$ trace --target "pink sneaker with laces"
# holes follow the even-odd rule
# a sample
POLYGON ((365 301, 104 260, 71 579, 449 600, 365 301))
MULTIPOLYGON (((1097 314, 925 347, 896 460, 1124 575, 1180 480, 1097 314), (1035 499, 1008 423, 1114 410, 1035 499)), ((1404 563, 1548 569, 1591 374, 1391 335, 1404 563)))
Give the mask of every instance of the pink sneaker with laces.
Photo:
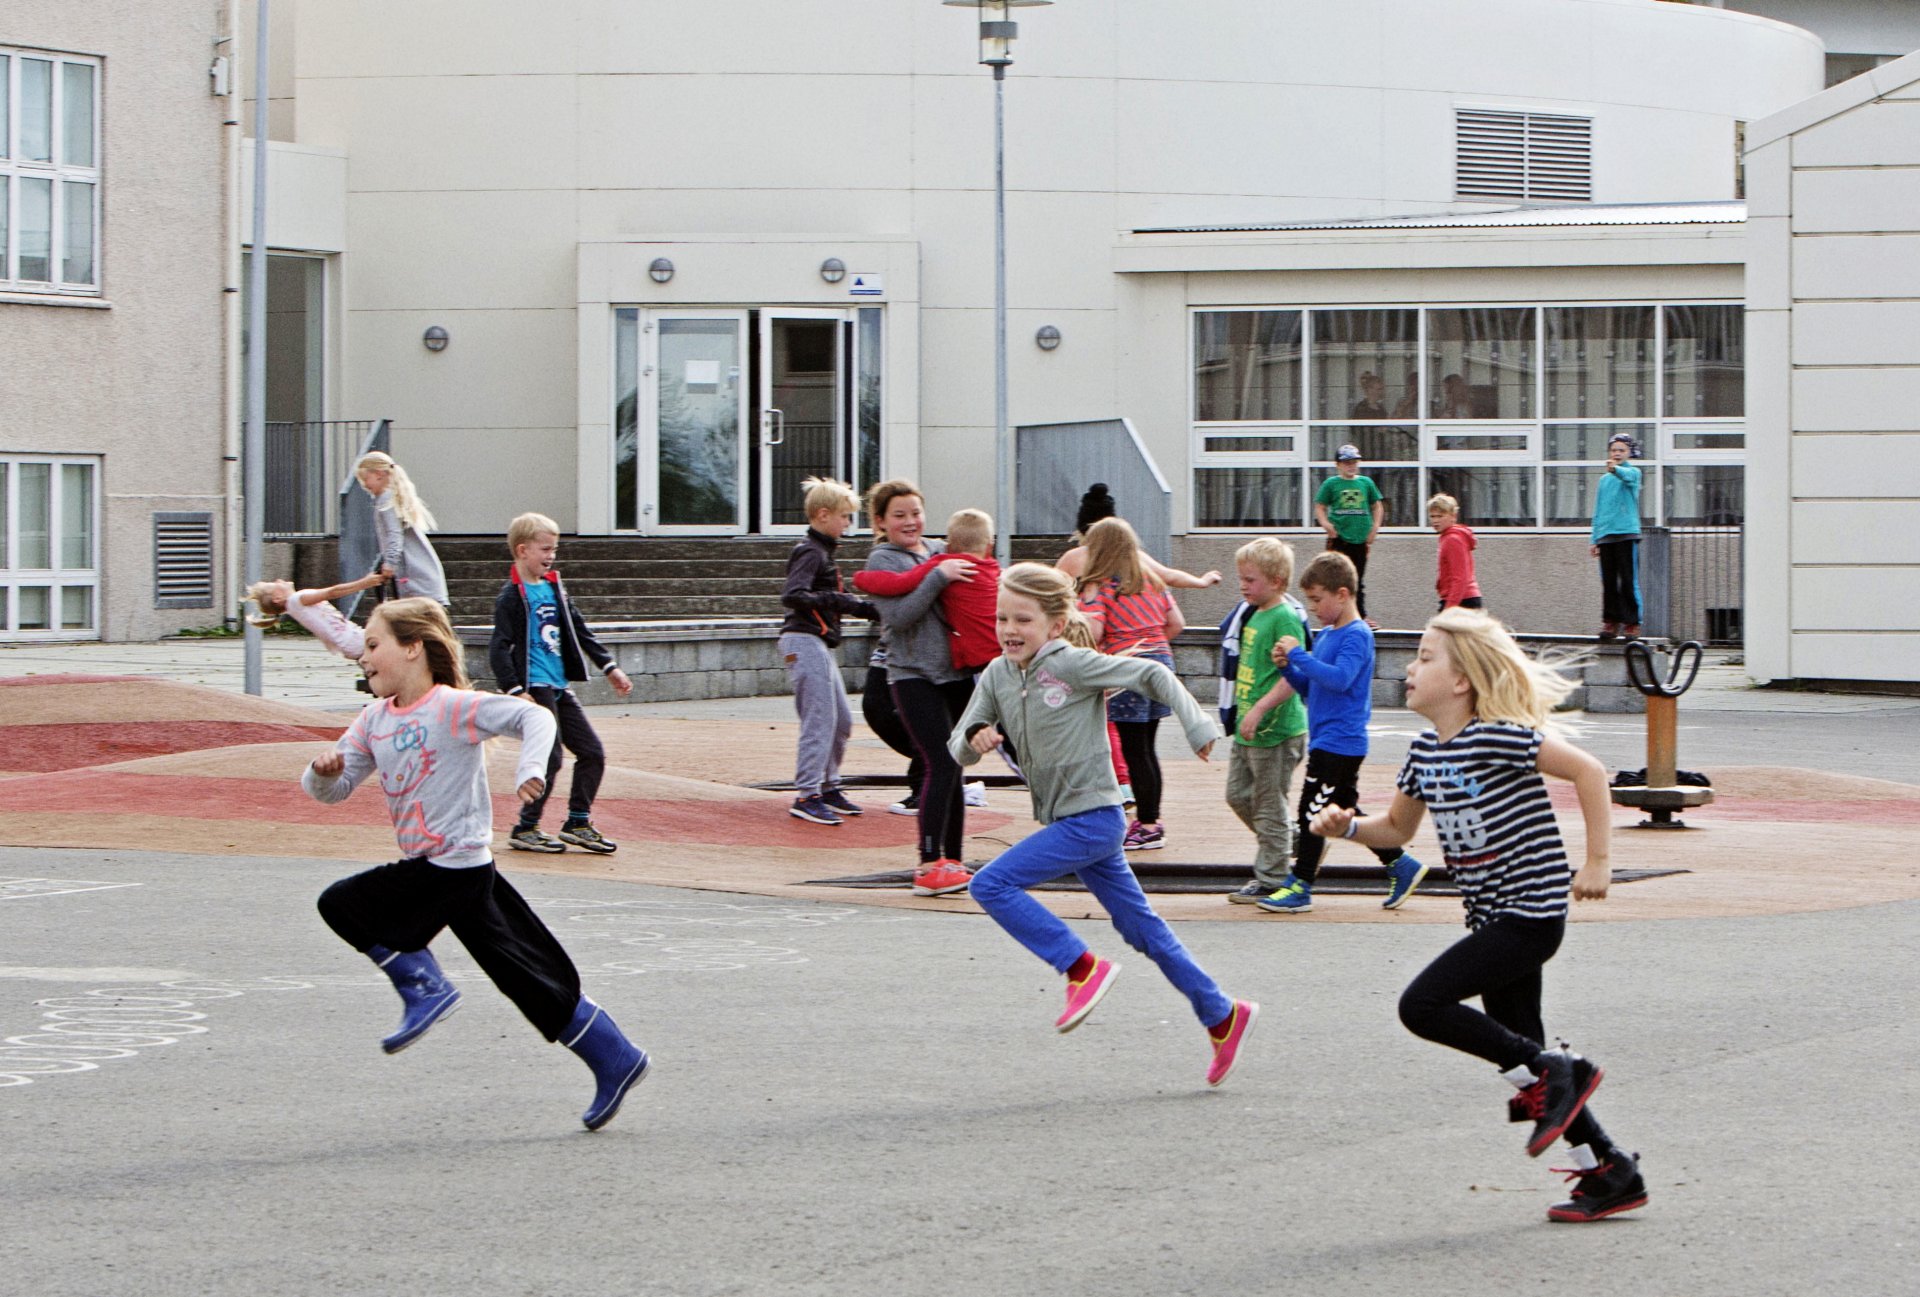
POLYGON ((1236 1000, 1233 1004, 1233 1010, 1226 1035, 1222 1039, 1208 1035, 1213 1047, 1213 1058, 1207 1074, 1207 1084, 1216 1087, 1223 1083, 1235 1067, 1240 1046, 1252 1028, 1259 1012, 1258 1003, 1236 1000))
POLYGON ((1083 1021, 1106 993, 1118 971, 1118 966, 1108 960, 1096 959, 1094 966, 1083 980, 1076 981, 1068 979, 1066 995, 1066 1009, 1056 1022, 1056 1029, 1063 1034, 1072 1030, 1083 1021))

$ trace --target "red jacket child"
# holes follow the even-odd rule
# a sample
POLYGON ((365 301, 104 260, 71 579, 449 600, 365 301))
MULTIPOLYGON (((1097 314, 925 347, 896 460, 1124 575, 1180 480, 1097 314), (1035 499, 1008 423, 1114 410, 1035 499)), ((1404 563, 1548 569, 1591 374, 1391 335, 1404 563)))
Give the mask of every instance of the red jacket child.
POLYGON ((1001 654, 994 619, 1001 568, 992 555, 949 551, 933 555, 917 567, 901 573, 865 569, 853 575, 854 586, 862 593, 896 598, 915 590, 940 563, 955 558, 973 564, 973 580, 950 582, 939 596, 941 611, 949 628, 949 644, 953 668, 964 671, 979 671, 1001 654))
POLYGON ((1475 535, 1470 529, 1453 522, 1440 530, 1436 587, 1441 609, 1466 604, 1472 607, 1482 607, 1482 593, 1476 579, 1474 553, 1477 543, 1475 535))

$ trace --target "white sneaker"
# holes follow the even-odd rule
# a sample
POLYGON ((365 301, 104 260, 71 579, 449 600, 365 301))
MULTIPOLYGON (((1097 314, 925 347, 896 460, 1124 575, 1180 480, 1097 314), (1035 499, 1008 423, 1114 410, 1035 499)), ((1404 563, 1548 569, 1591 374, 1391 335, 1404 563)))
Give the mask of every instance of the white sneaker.
POLYGON ((918 803, 917 794, 909 794, 908 796, 888 806, 888 811, 893 814, 906 817, 917 816, 918 810, 918 803))
POLYGON ((988 806, 985 786, 978 782, 966 782, 964 786, 964 804, 969 807, 983 808, 988 806))

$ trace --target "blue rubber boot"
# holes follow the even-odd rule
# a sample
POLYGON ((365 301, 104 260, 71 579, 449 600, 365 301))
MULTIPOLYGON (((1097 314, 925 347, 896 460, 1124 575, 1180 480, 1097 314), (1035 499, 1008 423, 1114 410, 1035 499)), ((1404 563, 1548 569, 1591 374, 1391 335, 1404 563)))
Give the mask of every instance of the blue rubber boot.
POLYGON ((391 979, 403 1002, 403 1017, 398 1029, 381 1040, 382 1048, 388 1054, 397 1053, 415 1042, 437 1022, 452 1013, 459 1003, 462 993, 447 979, 428 948, 413 952, 396 952, 374 945, 366 953, 391 979))
POLYGON ((630 1043, 608 1014, 589 998, 582 996, 561 1041, 587 1064, 595 1075, 597 1086, 593 1102, 581 1118, 587 1130, 596 1131, 612 1121, 629 1091, 645 1079, 651 1064, 647 1052, 630 1043))

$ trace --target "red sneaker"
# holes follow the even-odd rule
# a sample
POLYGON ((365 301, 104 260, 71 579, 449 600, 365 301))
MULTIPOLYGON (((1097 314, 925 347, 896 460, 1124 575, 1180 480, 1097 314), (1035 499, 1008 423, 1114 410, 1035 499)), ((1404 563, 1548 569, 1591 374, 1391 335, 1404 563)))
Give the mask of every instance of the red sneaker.
POLYGON ((1213 1058, 1207 1074, 1207 1084, 1217 1087, 1224 1082, 1235 1067, 1240 1046, 1252 1028, 1259 1012, 1259 1004, 1249 1001, 1235 1000, 1229 1028, 1224 1038, 1209 1038, 1213 1046, 1213 1058))
POLYGON ((1118 971, 1118 966, 1106 959, 1096 959, 1094 966, 1083 980, 1068 980, 1066 994, 1066 1009, 1056 1022, 1056 1029, 1062 1033, 1070 1032, 1083 1021, 1106 993, 1118 971))
POLYGON ((971 883, 972 875, 959 861, 944 859, 923 863, 913 874, 912 895, 927 897, 942 896, 965 891, 971 883))

